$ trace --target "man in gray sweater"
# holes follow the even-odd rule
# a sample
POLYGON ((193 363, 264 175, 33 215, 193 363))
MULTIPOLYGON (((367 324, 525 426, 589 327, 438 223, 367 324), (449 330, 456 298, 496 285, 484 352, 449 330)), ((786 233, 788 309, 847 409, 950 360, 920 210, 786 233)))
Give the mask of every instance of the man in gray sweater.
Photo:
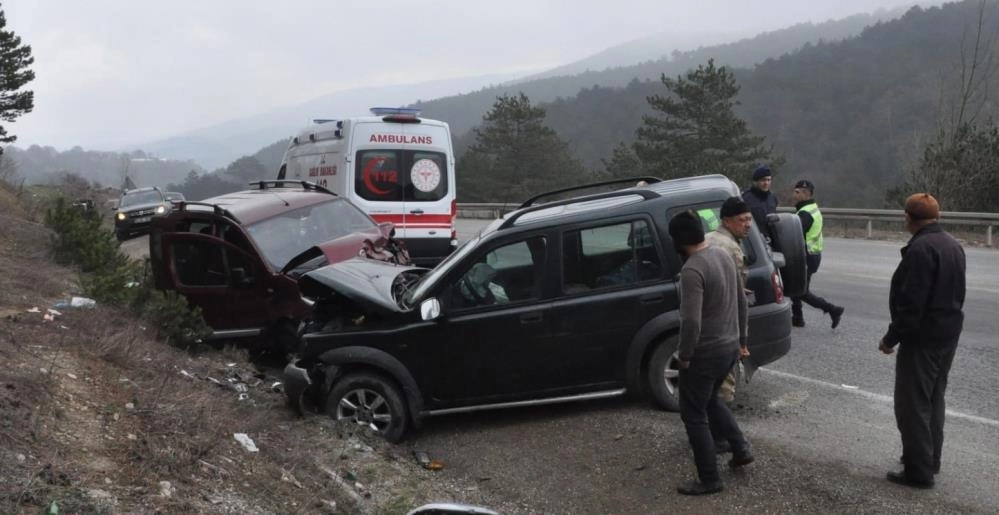
POLYGON ((754 460, 747 442, 727 405, 718 398, 718 390, 740 355, 740 347, 746 344, 748 321, 748 307, 738 272, 732 259, 725 250, 707 245, 700 220, 695 213, 689 211, 676 215, 669 223, 669 232, 675 246, 685 261, 680 271, 680 329, 678 351, 680 412, 693 452, 699 480, 676 487, 679 493, 687 495, 711 494, 723 490, 723 485, 718 471, 713 434, 728 441, 734 454, 728 464, 734 468, 749 464, 754 460))

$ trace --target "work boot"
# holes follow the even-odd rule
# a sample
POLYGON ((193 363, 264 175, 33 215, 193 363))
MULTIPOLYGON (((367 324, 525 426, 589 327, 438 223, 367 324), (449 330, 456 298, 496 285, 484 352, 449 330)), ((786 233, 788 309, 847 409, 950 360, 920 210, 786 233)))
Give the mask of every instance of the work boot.
POLYGON ((831 328, 834 329, 839 325, 842 316, 845 310, 845 308, 841 306, 835 306, 830 309, 829 314, 831 318, 831 328))
POLYGON ((745 450, 743 451, 734 451, 733 456, 728 463, 731 468, 738 468, 752 463, 756 460, 749 450, 745 450))
POLYGON ((805 327, 805 322, 803 318, 794 318, 793 316, 792 321, 792 326, 795 327, 805 327))

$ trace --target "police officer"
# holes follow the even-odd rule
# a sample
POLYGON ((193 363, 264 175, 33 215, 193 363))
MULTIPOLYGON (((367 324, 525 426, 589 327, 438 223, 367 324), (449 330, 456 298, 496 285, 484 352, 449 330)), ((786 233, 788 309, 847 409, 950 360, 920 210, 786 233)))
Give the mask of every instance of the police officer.
POLYGON ((742 193, 742 198, 749 207, 758 228, 766 237, 770 236, 766 215, 777 212, 778 202, 777 197, 771 192, 772 178, 772 172, 768 166, 763 165, 756 168, 752 175, 752 186, 742 193))
POLYGON ((814 187, 812 181, 801 179, 794 185, 793 198, 796 202, 795 206, 803 229, 807 253, 806 258, 808 287, 804 295, 792 298, 792 326, 803 328, 805 324, 802 311, 802 302, 819 309, 831 316, 831 328, 837 328, 845 308, 834 305, 812 293, 810 285, 811 276, 818 271, 821 260, 821 254, 824 247, 823 232, 823 217, 813 197, 814 187))

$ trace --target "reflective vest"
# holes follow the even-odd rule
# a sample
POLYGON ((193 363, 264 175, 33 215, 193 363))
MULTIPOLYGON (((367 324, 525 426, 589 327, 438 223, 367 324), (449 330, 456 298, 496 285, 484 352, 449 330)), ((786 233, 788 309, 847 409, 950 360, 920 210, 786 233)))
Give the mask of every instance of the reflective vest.
POLYGON ((823 220, 822 215, 816 203, 812 202, 803 206, 799 209, 799 213, 803 211, 809 213, 812 218, 812 224, 808 232, 804 234, 807 252, 810 254, 820 254, 824 247, 824 243, 822 231, 823 225, 823 220))
POLYGON ((714 231, 719 227, 720 223, 719 219, 712 209, 705 208, 697 210, 697 213, 706 227, 706 232, 714 231))

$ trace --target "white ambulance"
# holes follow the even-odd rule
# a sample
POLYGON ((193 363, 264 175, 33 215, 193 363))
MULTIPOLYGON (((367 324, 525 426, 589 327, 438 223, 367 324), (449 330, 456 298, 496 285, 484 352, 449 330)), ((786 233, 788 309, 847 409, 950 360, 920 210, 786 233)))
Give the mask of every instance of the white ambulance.
POLYGON ((373 116, 315 121, 291 140, 278 174, 278 179, 308 180, 349 199, 378 222, 394 222, 397 237, 405 242, 414 261, 419 265, 433 266, 453 251, 457 244, 455 227, 456 205, 455 161, 448 123, 419 117, 419 110, 402 108, 371 108, 373 116))

